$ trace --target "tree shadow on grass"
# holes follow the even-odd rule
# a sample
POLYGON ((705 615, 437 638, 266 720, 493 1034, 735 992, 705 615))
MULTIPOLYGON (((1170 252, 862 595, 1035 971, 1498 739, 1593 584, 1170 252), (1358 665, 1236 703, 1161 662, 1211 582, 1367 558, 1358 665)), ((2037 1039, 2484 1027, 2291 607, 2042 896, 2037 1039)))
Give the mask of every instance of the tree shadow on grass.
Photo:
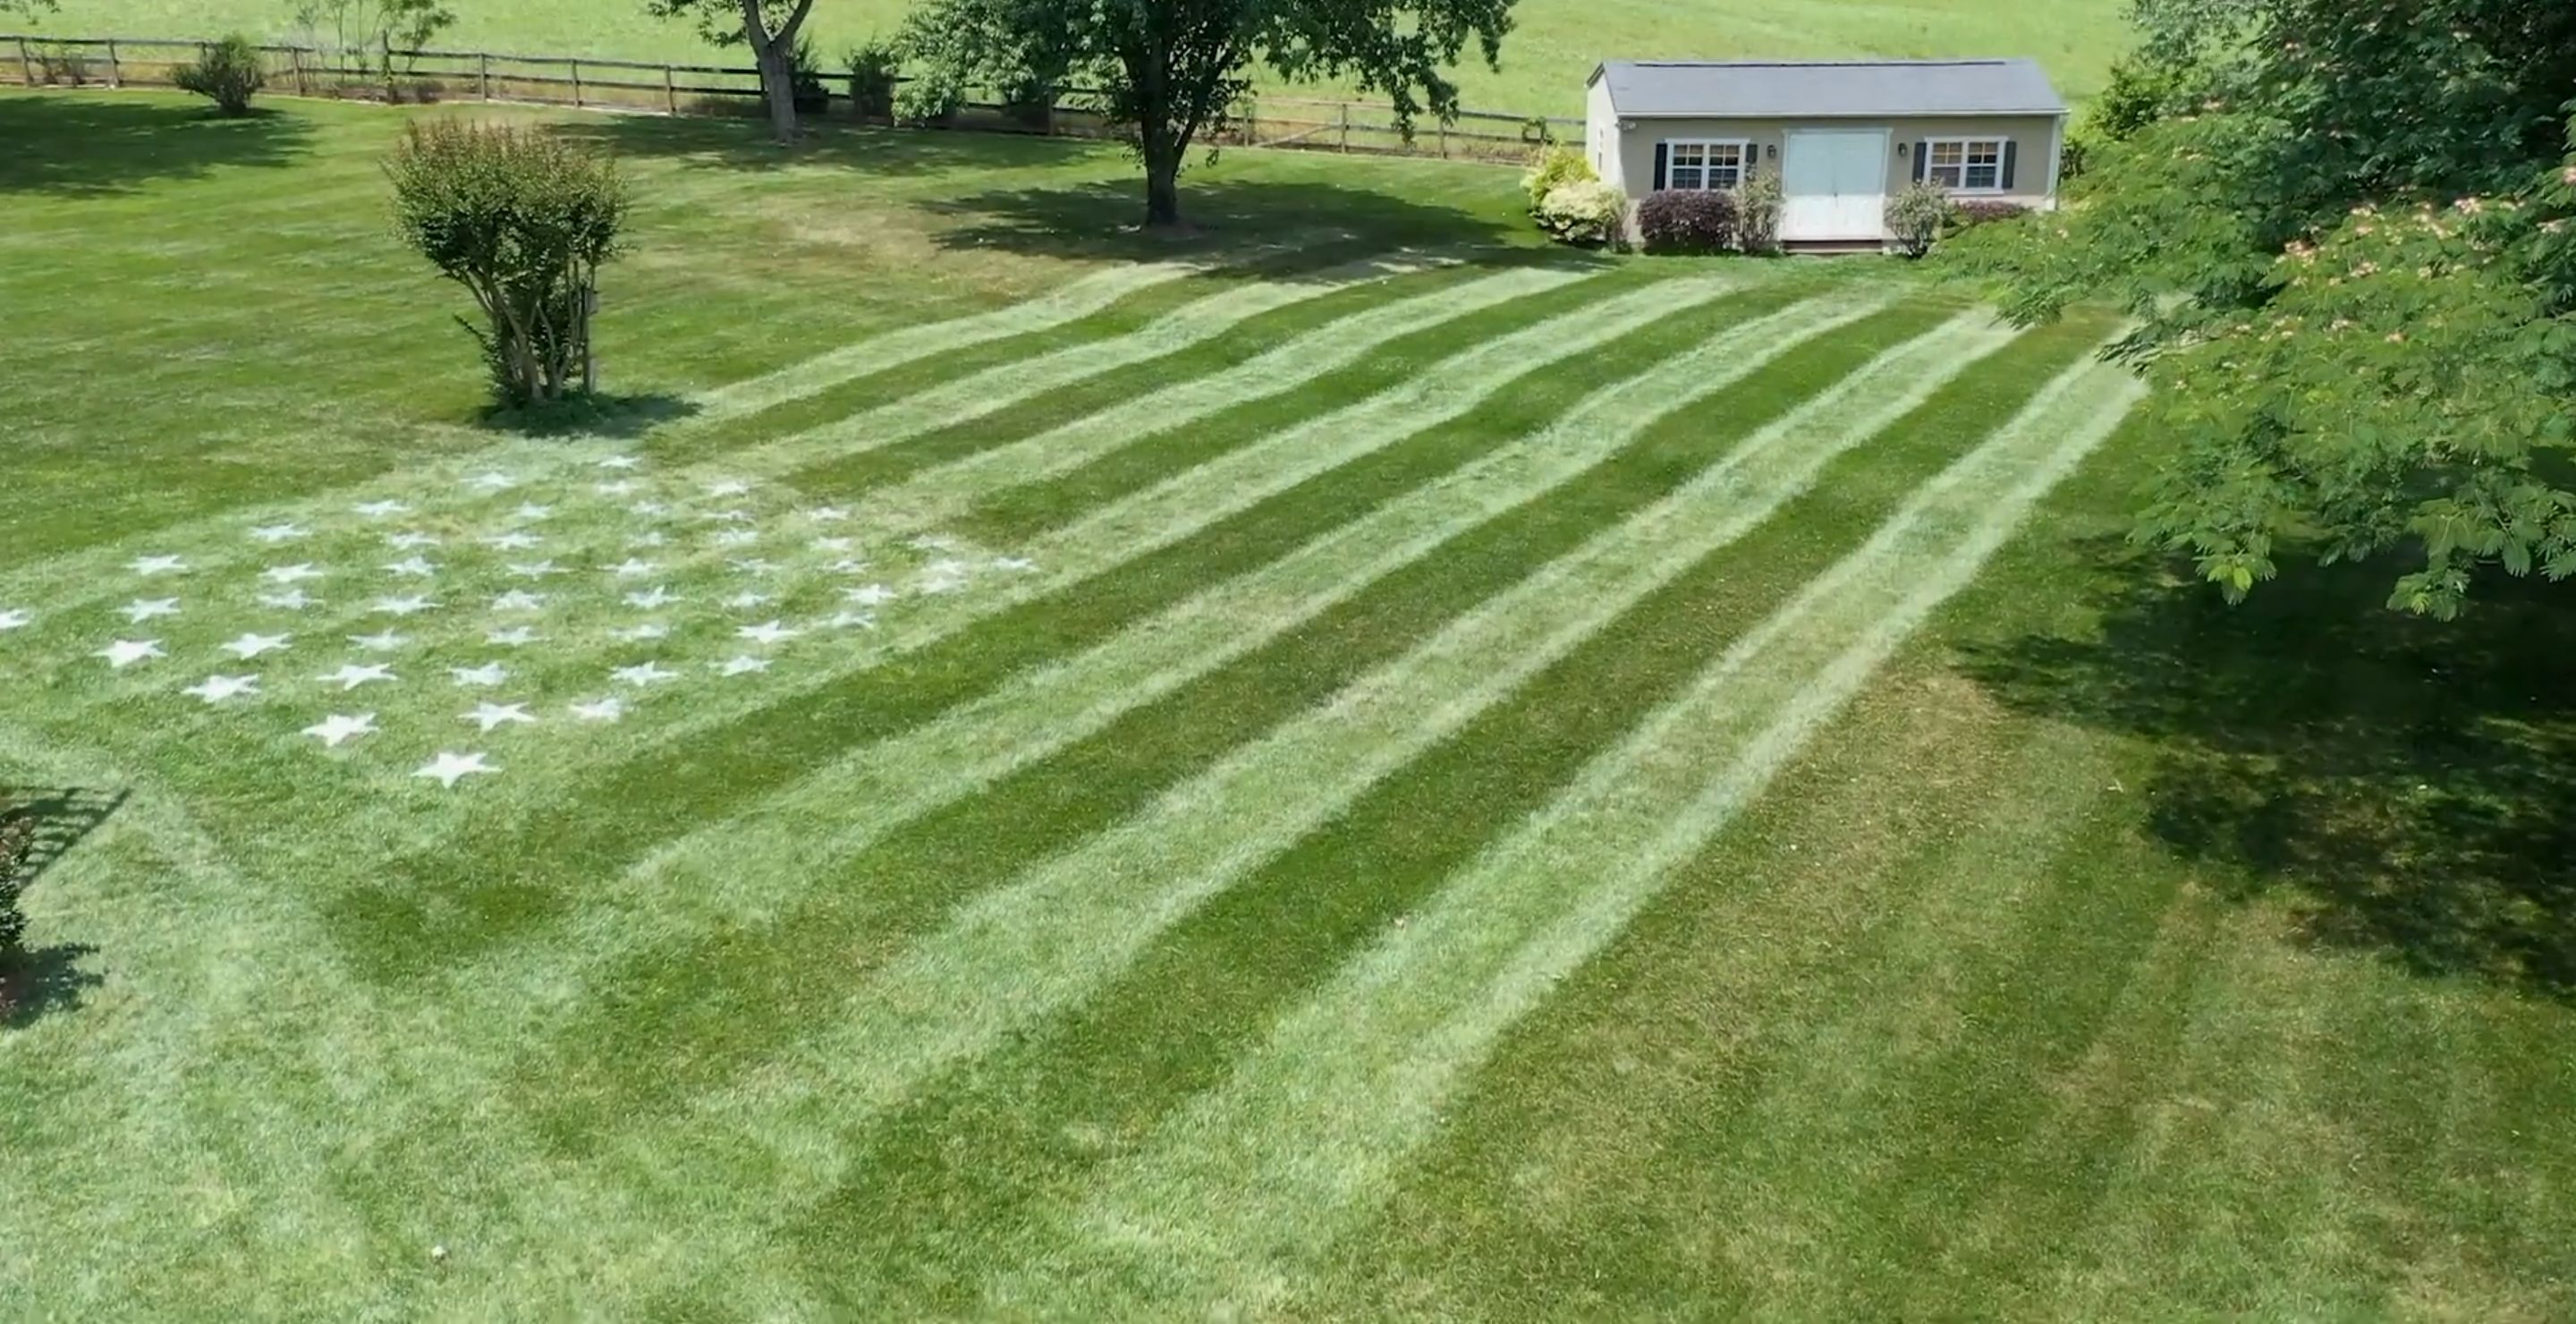
POLYGON ((2499 579, 2464 619, 2446 625, 2389 612, 2383 604, 2396 571, 2384 565, 2295 569, 2233 609, 2183 568, 2114 542, 2085 552, 2127 565, 2095 639, 2034 637, 1968 654, 1969 671, 2012 706, 2151 738, 2163 747, 2150 791, 2152 831, 2182 856, 2227 866, 2240 900, 2290 888, 2303 919, 2302 937, 2322 946, 2382 952, 2418 974, 2479 977, 2562 1001, 2576 1001, 2576 695, 2567 660, 2576 656, 2576 589, 2499 579))
MULTIPOLYGON (((124 804, 125 794, 69 788, 0 785, 0 890, 11 902, 124 804)), ((103 977, 80 966, 96 949, 84 944, 59 944, 41 948, 0 951, 0 1028, 19 1028, 49 1013, 76 1008, 84 991, 103 983, 103 977)))
MULTIPOLYGON (((1029 255, 1092 259, 1165 257, 1267 244, 1305 245, 1339 234, 1385 249, 1506 247, 1518 243, 1523 256, 1537 260, 1524 232, 1499 220, 1452 206, 1410 200, 1387 192, 1314 182, 1217 179, 1187 184, 1182 194, 1186 229, 1168 233, 1142 230, 1136 223, 1142 206, 1141 181, 1100 182, 1062 187, 990 191, 933 205, 932 210, 955 221, 935 237, 944 248, 993 248, 1029 255)), ((1578 263, 1604 260, 1559 249, 1549 259, 1578 263)))
POLYGON ((287 165, 305 154, 311 128, 299 116, 263 109, 241 118, 223 119, 199 107, 120 93, 86 94, 49 93, 0 96, 0 193, 44 193, 77 197, 113 195, 158 180, 195 178, 221 167, 287 165))
POLYGON ((746 117, 617 116, 555 125, 553 132, 625 156, 662 158, 690 168, 761 171, 825 165, 877 176, 910 177, 965 170, 986 170, 1057 165, 1108 145, 1079 139, 890 128, 847 123, 809 122, 797 144, 782 147, 768 136, 766 120, 746 117))
POLYGON ((632 439, 663 425, 695 414, 701 406, 687 398, 665 393, 601 394, 515 409, 489 405, 474 416, 478 427, 528 437, 632 439))

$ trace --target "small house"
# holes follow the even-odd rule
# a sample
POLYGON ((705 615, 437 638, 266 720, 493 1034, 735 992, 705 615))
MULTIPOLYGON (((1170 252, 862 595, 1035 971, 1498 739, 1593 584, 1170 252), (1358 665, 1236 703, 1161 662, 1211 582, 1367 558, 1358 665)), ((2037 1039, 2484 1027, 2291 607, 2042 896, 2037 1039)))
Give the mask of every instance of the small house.
POLYGON ((1636 199, 1658 189, 1735 189, 1754 169, 1777 168, 1786 197, 1779 238, 1794 249, 1873 246, 1886 241, 1885 203, 1909 181, 1928 181, 1963 199, 1985 199, 2043 209, 2054 207, 2069 108, 2037 65, 2028 59, 1779 61, 1613 61, 1599 65, 1588 82, 1586 150, 1599 177, 1636 199))

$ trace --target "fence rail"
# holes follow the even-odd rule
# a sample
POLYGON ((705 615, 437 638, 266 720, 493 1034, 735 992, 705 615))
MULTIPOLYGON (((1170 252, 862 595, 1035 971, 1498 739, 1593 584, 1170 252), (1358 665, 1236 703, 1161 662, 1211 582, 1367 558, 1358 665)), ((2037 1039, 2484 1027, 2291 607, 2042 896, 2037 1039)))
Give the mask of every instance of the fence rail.
MULTIPOLYGON (((764 113, 757 68, 439 49, 362 51, 306 45, 262 44, 273 93, 395 102, 490 101, 660 114, 754 116, 764 113)), ((1387 106, 1365 102, 1256 95, 1233 106, 1230 124, 1209 144, 1496 161, 1519 161, 1537 144, 1582 127, 1577 119, 1462 109, 1451 122, 1424 121, 1408 135, 1387 106)), ((173 70, 192 63, 212 41, 192 38, 80 37, 0 34, 0 86, 171 86, 173 70)), ((1010 103, 998 95, 968 102, 936 127, 1080 137, 1108 137, 1112 129, 1070 89, 1043 106, 1010 103)), ((823 118, 885 124, 887 115, 864 113, 845 76, 800 99, 800 111, 823 118)))

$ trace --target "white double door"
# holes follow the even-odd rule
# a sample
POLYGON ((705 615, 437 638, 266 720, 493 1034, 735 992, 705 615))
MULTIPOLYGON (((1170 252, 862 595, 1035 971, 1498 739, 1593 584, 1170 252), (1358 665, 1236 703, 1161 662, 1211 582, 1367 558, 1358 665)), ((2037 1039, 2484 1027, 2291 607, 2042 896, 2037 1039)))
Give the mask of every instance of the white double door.
POLYGON ((1890 131, 1878 129, 1856 130, 1790 130, 1785 136, 1782 180, 1785 198, 1780 234, 1784 240, 1875 240, 1884 236, 1890 131))

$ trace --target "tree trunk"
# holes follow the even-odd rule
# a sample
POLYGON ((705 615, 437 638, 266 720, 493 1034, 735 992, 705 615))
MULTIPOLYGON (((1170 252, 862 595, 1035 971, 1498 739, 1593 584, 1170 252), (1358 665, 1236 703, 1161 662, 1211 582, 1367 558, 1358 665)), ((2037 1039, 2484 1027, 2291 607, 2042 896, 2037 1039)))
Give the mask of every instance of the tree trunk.
POLYGON ((1150 228, 1171 228, 1181 225, 1177 179, 1186 149, 1171 141, 1167 135, 1149 133, 1144 150, 1146 177, 1146 225, 1150 228))
POLYGON ((782 145, 793 144, 797 133, 793 63, 790 49, 783 40, 755 41, 756 59, 775 139, 782 145))

